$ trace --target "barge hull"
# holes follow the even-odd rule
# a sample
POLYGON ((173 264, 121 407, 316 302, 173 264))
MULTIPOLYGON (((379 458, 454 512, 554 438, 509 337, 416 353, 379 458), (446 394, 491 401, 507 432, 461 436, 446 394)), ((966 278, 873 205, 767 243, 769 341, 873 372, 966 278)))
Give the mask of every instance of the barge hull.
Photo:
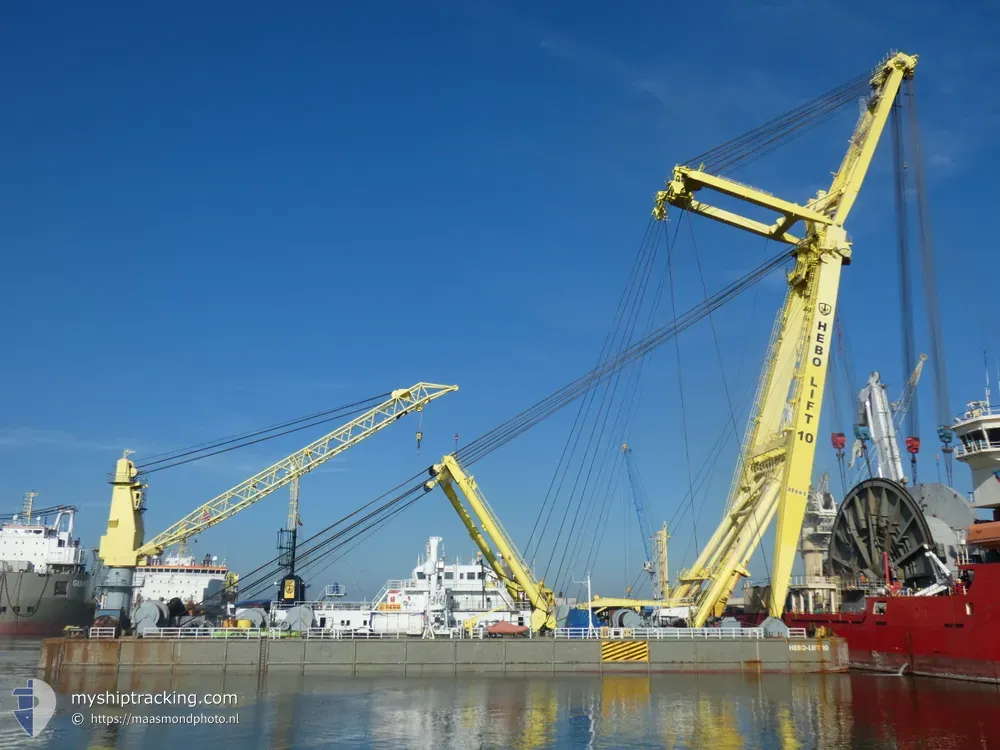
POLYGON ((396 676, 447 675, 478 673, 591 673, 640 674, 704 672, 711 673, 844 673, 848 668, 847 644, 841 639, 736 639, 633 641, 567 640, 550 638, 463 640, 382 639, 360 640, 204 638, 156 639, 123 638, 117 640, 51 639, 43 640, 38 671, 48 676, 71 671, 211 671, 329 673, 350 676, 392 675, 396 676), (622 651, 628 652, 629 658, 614 656, 622 651))

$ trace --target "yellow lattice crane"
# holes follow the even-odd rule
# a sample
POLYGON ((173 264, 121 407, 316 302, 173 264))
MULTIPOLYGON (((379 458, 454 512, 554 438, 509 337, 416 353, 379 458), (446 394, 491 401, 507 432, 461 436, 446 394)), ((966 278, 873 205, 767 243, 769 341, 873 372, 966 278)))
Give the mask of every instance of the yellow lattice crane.
POLYGON ((114 477, 110 515, 107 530, 100 540, 99 555, 107 569, 105 586, 108 593, 107 609, 128 610, 134 568, 150 556, 158 554, 171 545, 179 544, 240 512, 410 413, 422 411, 425 405, 446 394, 458 390, 458 385, 440 385, 421 382, 410 387, 394 391, 388 400, 202 505, 147 542, 143 542, 144 485, 140 479, 140 469, 130 460, 128 451, 118 460, 114 477))
POLYGON ((781 617, 809 490, 833 331, 841 268, 851 260, 851 246, 843 226, 853 206, 904 79, 912 77, 918 58, 899 52, 879 65, 870 81, 872 92, 829 190, 821 191, 803 205, 775 197, 770 193, 688 166, 676 166, 666 189, 657 194, 653 217, 665 220, 668 206, 674 206, 794 247, 795 267, 787 276, 788 290, 756 399, 723 520, 693 565, 681 573, 671 598, 677 602, 694 602, 693 626, 701 627, 711 616, 720 616, 740 577, 748 575, 747 566, 772 518, 778 516, 768 610, 771 617, 781 617), (778 213, 770 225, 711 205, 695 196, 708 190, 778 213), (791 232, 800 223, 804 225, 802 237, 791 232))
POLYGON ((515 601, 527 601, 532 608, 531 627, 536 633, 556 629, 555 595, 541 581, 537 580, 511 538, 493 512, 474 479, 461 465, 455 455, 451 454, 442 458, 441 462, 428 470, 433 479, 424 484, 425 490, 429 491, 438 484, 446 495, 482 554, 515 601), (469 505, 468 509, 462 501, 463 496, 469 505), (490 545, 491 540, 496 547, 496 553, 490 545), (472 516, 482 525, 481 530, 472 516))

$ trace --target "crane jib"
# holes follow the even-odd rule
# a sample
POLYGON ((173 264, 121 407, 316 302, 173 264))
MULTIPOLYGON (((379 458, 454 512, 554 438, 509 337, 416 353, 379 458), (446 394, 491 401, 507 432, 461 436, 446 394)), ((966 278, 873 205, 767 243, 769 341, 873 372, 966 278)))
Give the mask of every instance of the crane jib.
POLYGON ((442 385, 420 382, 409 388, 393 391, 391 398, 196 509, 144 544, 142 517, 145 485, 138 480, 138 470, 126 455, 119 459, 113 484, 112 503, 107 532, 101 539, 99 555, 108 566, 133 567, 145 556, 155 554, 227 519, 391 424, 409 412, 422 409, 427 403, 458 389, 458 385, 442 385))

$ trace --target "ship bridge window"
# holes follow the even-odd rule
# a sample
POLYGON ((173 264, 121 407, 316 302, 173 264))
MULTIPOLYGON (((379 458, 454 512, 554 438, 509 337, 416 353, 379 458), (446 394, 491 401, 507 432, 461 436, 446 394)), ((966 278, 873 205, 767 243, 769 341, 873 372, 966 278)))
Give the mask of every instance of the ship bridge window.
POLYGON ((453 572, 445 572, 444 576, 445 580, 451 580, 455 577, 454 576, 453 572))
POLYGON ((423 572, 417 572, 417 579, 420 580, 425 580, 426 576, 423 572))

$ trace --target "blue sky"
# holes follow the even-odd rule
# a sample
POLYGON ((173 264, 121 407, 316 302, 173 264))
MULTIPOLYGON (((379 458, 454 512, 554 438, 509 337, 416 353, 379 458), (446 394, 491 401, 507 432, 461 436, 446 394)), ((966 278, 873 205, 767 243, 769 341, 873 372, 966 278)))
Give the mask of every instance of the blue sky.
MULTIPOLYGON (((106 521, 107 474, 125 447, 147 455, 254 428, 425 380, 462 386, 426 410, 422 456, 416 456, 412 423, 388 430, 303 481, 304 531, 319 529, 416 472, 460 437, 479 435, 591 367, 611 320, 656 192, 672 166, 855 76, 895 48, 919 54, 918 85, 953 409, 982 394, 982 349, 1000 354, 985 278, 991 275, 990 189, 997 160, 996 10, 982 4, 909 6, 905 13, 861 3, 720 3, 676 9, 636 4, 433 2, 377 5, 303 3, 293 10, 224 2, 192 11, 147 2, 9 8, 0 46, 9 106, 0 126, 4 321, 5 366, 0 374, 0 496, 12 510, 32 487, 44 503, 77 503, 84 542, 95 545, 106 521)), ((849 224, 856 260, 844 273, 841 301, 859 379, 876 367, 898 392, 901 370, 889 148, 882 148, 849 224)), ((674 354, 669 346, 652 357, 644 373, 641 407, 630 434, 655 523, 672 515, 687 484, 674 354)), ((573 418, 569 409, 475 466, 477 478, 516 539, 526 540, 573 418)), ((472 545, 438 492, 319 577, 373 593, 385 578, 405 575, 431 533, 443 535, 449 556, 470 554, 472 545)), ((317 436, 302 434, 151 476, 146 527, 153 534, 203 502, 317 436)), ((828 183, 853 125, 852 112, 764 160, 741 178, 796 201, 828 183)), ((700 465, 728 416, 711 329, 703 322, 681 338, 691 461, 700 465)), ((728 383, 734 395, 751 388, 782 287, 773 278, 715 317, 728 383)), ((200 537, 194 549, 222 554, 244 571, 271 554, 287 496, 283 492, 200 537)), ((762 242, 698 220, 694 227, 708 289, 718 289, 769 255, 762 242)), ((594 575, 598 590, 615 594, 624 584, 626 522, 635 570, 635 528, 618 485, 594 575)), ((701 542, 719 518, 735 450, 731 444, 698 511, 701 542)), ((702 298, 690 241, 677 246, 678 311, 702 298)), ((933 403, 930 374, 920 387, 924 475, 933 474, 933 403)), ((691 514, 672 531, 671 567, 690 562, 691 514)), ((837 471, 825 439, 817 453, 817 471, 837 471)), ((928 351, 923 319, 917 316, 918 348, 928 351)), ((969 489, 965 470, 958 466, 958 488, 969 489)), ((657 322, 670 319, 665 300, 657 322)))

